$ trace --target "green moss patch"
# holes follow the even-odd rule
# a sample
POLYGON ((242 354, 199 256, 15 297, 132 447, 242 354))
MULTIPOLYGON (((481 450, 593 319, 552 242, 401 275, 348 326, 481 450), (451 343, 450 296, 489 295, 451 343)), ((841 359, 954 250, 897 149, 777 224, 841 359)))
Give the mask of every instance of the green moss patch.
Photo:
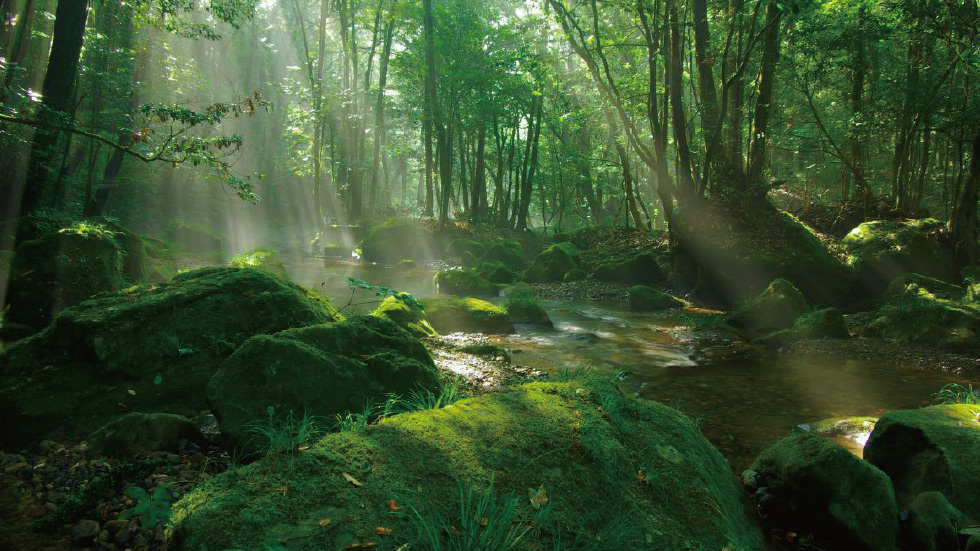
MULTIPOLYGON (((427 518, 442 517, 448 524, 477 531, 501 522, 500 512, 478 516, 474 524, 460 522, 474 511, 461 508, 461 487, 511 503, 522 548, 577 549, 571 544, 601 541, 612 549, 676 550, 685 548, 763 550, 763 540, 726 464, 686 417, 664 405, 628 399, 609 383, 589 380, 566 383, 537 383, 458 402, 447 408, 395 415, 362 432, 331 434, 307 451, 288 455, 273 455, 251 465, 208 480, 173 506, 173 550, 225 549, 286 546, 301 550, 354 548, 354 544, 390 551, 408 542, 418 544, 418 532, 433 525, 420 525, 417 509, 427 518)), ((452 538, 436 524, 436 538, 452 538)))
POLYGON ((285 280, 290 280, 289 274, 285 265, 279 257, 278 251, 260 248, 253 251, 243 251, 234 255, 228 263, 229 266, 240 268, 253 268, 265 271, 275 275, 285 280))
POLYGON ((417 338, 432 337, 438 336, 438 332, 433 328, 429 321, 422 304, 409 295, 402 293, 387 297, 372 313, 372 315, 390 319, 417 338))
POLYGON ((883 295, 885 300, 904 294, 909 285, 914 285, 926 291, 933 296, 941 299, 955 301, 961 301, 964 297, 965 291, 963 287, 933 278, 914 273, 909 273, 898 277, 891 282, 886 289, 883 295))
POLYGON ((453 239, 447 247, 445 255, 449 258, 460 259, 467 253, 471 254, 478 258, 484 255, 487 251, 487 245, 470 239, 453 239))
POLYGON ((68 435, 97 428, 123 411, 162 412, 189 414, 207 407, 205 387, 212 373, 235 348, 253 335, 341 319, 331 303, 306 289, 256 269, 203 268, 178 275, 170 283, 136 286, 89 300, 62 312, 51 326, 36 335, 7 347, 0 356, 0 371, 4 375, 0 398, 0 412, 7 421, 0 428, 0 440, 18 442, 45 437, 50 432, 62 428, 68 435))
POLYGON ((913 283, 905 286, 900 294, 893 295, 873 314, 866 327, 869 336, 896 340, 927 347, 957 350, 974 350, 980 348, 980 310, 975 306, 962 304, 936 297, 926 289, 913 283))
POLYGON ((442 334, 457 332, 478 333, 501 333, 508 334, 514 332, 513 323, 506 310, 489 302, 473 298, 438 298, 426 300, 426 312, 433 327, 442 334))
POLYGON ((530 288, 526 286, 515 286, 509 290, 504 301, 504 306, 512 321, 516 323, 522 323, 539 324, 552 327, 553 323, 544 308, 541 302, 530 288))
POLYGON ((792 326, 797 317, 807 310, 807 303, 801 292, 788 280, 776 279, 762 293, 754 297, 740 301, 735 307, 727 321, 730 325, 752 331, 761 331, 788 328, 792 326))
POLYGON ((359 316, 337 323, 288 330, 271 335, 258 335, 248 340, 225 361, 208 383, 209 396, 223 435, 254 449, 250 432, 252 423, 303 415, 328 419, 352 411, 362 411, 367 402, 382 403, 388 393, 403 395, 416 390, 438 390, 437 370, 425 347, 417 340, 390 320, 374 316, 359 316))
POLYGON ((945 228, 943 223, 934 219, 900 221, 882 220, 863 223, 852 230, 843 240, 843 245, 848 255, 848 263, 854 267, 857 290, 873 297, 880 296, 888 284, 898 277, 908 273, 917 273, 927 277, 948 281, 954 279, 952 257, 936 236, 945 228))
POLYGON ((897 410, 888 412, 879 419, 865 447, 865 458, 888 475, 892 481, 900 506, 907 506, 920 492, 941 491, 953 505, 972 517, 980 519, 980 471, 977 467, 977 459, 980 455, 980 424, 977 420, 977 407, 973 405, 941 405, 912 410, 897 410))
POLYGON ((435 274, 434 281, 439 294, 462 295, 482 295, 497 296, 499 292, 496 285, 485 279, 474 269, 464 268, 460 269, 444 270, 435 274))
POLYGON ((562 243, 551 246, 538 254, 525 271, 525 277, 529 282, 542 283, 561 281, 564 275, 570 270, 577 267, 577 251, 571 243, 562 243))
POLYGON ((393 265, 402 260, 407 259, 418 261, 425 261, 440 257, 441 250, 437 248, 436 242, 432 233, 420 227, 412 220, 392 218, 372 227, 361 243, 362 257, 367 261, 393 265))
POLYGON ((850 336, 848 323, 841 312, 837 308, 830 307, 805 312, 794 321, 792 328, 781 330, 753 342, 774 348, 778 348, 801 340, 812 339, 845 339, 850 336))
POLYGON ((177 244, 187 251, 195 253, 219 253, 223 250, 224 242, 223 236, 214 229, 192 222, 180 219, 173 219, 168 224, 166 230, 166 238, 171 242, 177 244))
POLYGON ((520 270, 524 268, 527 263, 525 259, 523 247, 518 240, 511 238, 506 239, 498 238, 490 243, 485 254, 480 257, 485 260, 499 261, 515 270, 520 270))

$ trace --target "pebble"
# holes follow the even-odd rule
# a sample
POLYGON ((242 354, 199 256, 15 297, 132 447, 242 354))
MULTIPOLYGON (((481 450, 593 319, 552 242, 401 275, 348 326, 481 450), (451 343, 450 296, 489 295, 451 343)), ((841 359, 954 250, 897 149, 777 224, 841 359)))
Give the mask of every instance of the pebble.
POLYGON ((98 522, 90 519, 82 519, 72 530, 71 537, 73 544, 77 546, 88 545, 94 542, 100 531, 100 527, 98 522))

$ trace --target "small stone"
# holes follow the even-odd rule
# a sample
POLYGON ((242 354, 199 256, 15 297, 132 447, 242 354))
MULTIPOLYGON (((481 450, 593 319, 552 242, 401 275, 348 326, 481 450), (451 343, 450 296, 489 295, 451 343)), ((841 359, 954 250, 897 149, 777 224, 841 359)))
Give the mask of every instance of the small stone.
POLYGON ((137 533, 139 527, 136 519, 130 519, 126 524, 125 528, 118 531, 115 537, 115 542, 122 547, 128 547, 128 544, 133 540, 137 533))
POLYGON ((50 502, 46 502, 44 506, 47 511, 52 512, 58 509, 58 505, 55 504, 50 502))
POLYGON ((35 505, 29 509, 28 514, 29 517, 34 519, 43 517, 48 514, 48 510, 43 506, 39 505, 35 505))
POLYGON ((965 551, 980 551, 980 534, 974 534, 968 540, 965 547, 965 551))
POLYGON ((88 545, 94 542, 100 531, 99 523, 93 520, 87 519, 82 519, 72 530, 71 538, 74 545, 79 546, 88 545))

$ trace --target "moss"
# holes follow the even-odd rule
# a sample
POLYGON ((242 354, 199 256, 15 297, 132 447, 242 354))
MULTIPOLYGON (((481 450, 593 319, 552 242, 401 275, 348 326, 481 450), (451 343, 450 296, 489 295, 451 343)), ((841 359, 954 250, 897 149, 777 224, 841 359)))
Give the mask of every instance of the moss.
POLYGON ((585 280, 588 277, 585 271, 579 268, 574 268, 566 272, 562 280, 563 282, 567 283, 585 280))
POLYGON ((484 295, 497 296, 499 291, 496 285, 485 279, 474 269, 465 268, 461 269, 444 270, 436 273, 434 279, 438 294, 471 295, 484 295))
POLYGON ((664 275, 653 253, 640 253, 623 262, 602 264, 598 266, 592 275, 593 278, 607 281, 611 281, 629 284, 655 284, 664 282, 664 275))
POLYGON ((843 549, 888 550, 896 549, 896 537, 898 533, 898 509, 888 476, 870 464, 857 459, 846 449, 830 440, 812 433, 804 433, 783 438, 762 452, 750 468, 768 481, 771 494, 786 503, 795 504, 794 520, 809 528, 827 548, 843 549))
POLYGON ((691 547, 755 551, 763 549, 762 537, 725 462, 685 416, 660 404, 631 400, 606 381, 578 380, 568 383, 537 383, 465 400, 445 408, 392 416, 360 433, 329 434, 309 450, 288 458, 273 455, 249 466, 209 479, 174 505, 172 540, 174 550, 252 548, 266 544, 295 546, 300 549, 340 549, 357 542, 374 542, 380 551, 390 551, 411 540, 414 531, 408 506, 426 504, 455 525, 460 515, 458 480, 483 493, 493 484, 495 492, 518 496, 516 516, 528 530, 522 544, 532 548, 565 548, 569 542, 602 540, 616 549, 670 550, 691 547), (625 517, 632 528, 626 537, 609 529, 625 517), (547 497, 535 510, 529 495, 547 497), (391 536, 379 536, 376 527, 390 528, 391 536))
POLYGON ((805 312, 794 321, 792 328, 781 330, 753 341, 754 343, 773 348, 780 348, 799 341, 809 339, 844 339, 849 338, 849 326, 843 315, 838 309, 832 307, 805 312))
POLYGON ((457 332, 500 333, 514 333, 513 324, 505 309, 485 301, 473 298, 439 298, 426 300, 426 309, 430 322, 436 330, 443 334, 457 332))
POLYGON ((249 267, 265 271, 277 276, 284 280, 289 281, 290 279, 286 266, 278 256, 278 252, 272 249, 262 248, 252 251, 242 251, 233 256, 228 265, 232 267, 241 268, 249 267))
POLYGON ((515 270, 522 270, 526 264, 523 248, 517 239, 506 239, 498 238, 489 244, 487 251, 481 258, 485 260, 493 260, 501 262, 515 270))
POLYGON ((727 321, 731 325, 753 331, 780 329, 792 326, 796 318, 808 309, 806 301, 801 292, 790 282, 783 279, 777 279, 770 283, 766 290, 757 296, 741 301, 735 308, 727 321))
POLYGON ((872 315, 866 326, 869 336, 896 340, 928 347, 956 350, 972 350, 980 348, 980 310, 973 306, 960 304, 938 298, 915 284, 908 284, 901 294, 892 296, 872 315))
POLYGON ((68 432, 93 430, 118 415, 121 406, 132 411, 190 414, 207 406, 205 387, 212 373, 235 348, 253 335, 341 319, 335 308, 326 300, 308 290, 258 270, 217 267, 194 270, 180 274, 169 283, 137 286, 86 301, 62 312, 51 326, 34 336, 9 346, 0 356, 0 368, 6 381, 0 392, 0 409, 6 419, 16 419, 17 423, 4 423, 0 430, 0 440, 17 443, 41 438, 58 429, 68 432))
POLYGON ((64 231, 48 233, 38 239, 19 244, 13 260, 7 298, 9 305, 9 321, 29 326, 39 330, 48 325, 57 313, 68 307, 76 305, 96 294, 116 290, 124 287, 123 252, 113 233, 99 226, 79 225, 64 231))
POLYGON ((554 326, 552 322, 537 296, 529 289, 516 288, 507 293, 504 303, 505 308, 512 321, 516 323, 521 323, 540 324, 550 327, 554 326))
POLYGON ((942 405, 910 410, 891 410, 879 419, 865 447, 865 458, 888 475, 894 486, 899 506, 906 507, 919 494, 926 491, 940 491, 956 507, 971 517, 980 517, 980 469, 976 468, 976 458, 980 456, 980 425, 977 421, 976 405, 942 405))
POLYGON ((512 284, 518 280, 519 276, 513 269, 499 261, 485 261, 477 260, 474 265, 474 268, 481 277, 495 284, 512 284))
POLYGON ((909 506, 909 539, 914 549, 925 551, 939 551, 949 549, 960 549, 958 535, 960 528, 969 524, 969 519, 960 511, 950 504, 942 493, 933 491, 920 493, 909 506))
POLYGON ((635 311, 660 311, 675 308, 684 308, 685 302, 651 287, 640 285, 635 285, 628 289, 630 308, 635 311))
POLYGON ((487 251, 487 246, 482 243, 469 239, 454 239, 447 245, 445 256, 451 258, 462 258, 465 253, 469 253, 478 258, 484 255, 487 251))
POLYGON ((211 228, 190 221, 179 219, 173 219, 167 225, 166 236, 169 241, 176 244, 193 253, 207 253, 222 252, 224 243, 224 239, 220 233, 211 228))
POLYGON ((271 335, 258 335, 248 340, 226 360, 208 383, 209 396, 223 435, 249 447, 249 424, 271 417, 277 420, 291 414, 331 419, 336 415, 363 409, 366 402, 382 403, 388 393, 405 395, 414 390, 438 390, 438 377, 434 363, 423 345, 391 320, 373 316, 359 316, 337 323, 288 330, 271 335))
POLYGON ((888 286, 883 295, 884 300, 904 294, 906 289, 910 285, 916 285, 919 289, 924 290, 935 297, 947 300, 956 301, 962 300, 964 296, 964 288, 950 283, 915 273, 908 273, 894 279, 888 286))
POLYGON ((405 219, 391 218, 371 228, 361 243, 362 258, 367 261, 393 265, 400 260, 409 259, 417 261, 426 261, 439 257, 434 238, 431 233, 419 227, 414 221, 405 219))
POLYGON ((509 357, 509 354, 506 349, 494 344, 484 343, 479 343, 475 344, 471 344, 459 347, 459 351, 466 353, 483 356, 502 357, 509 357))
POLYGON ((128 459, 150 452, 161 451, 176 453, 179 448, 180 441, 185 439, 194 442, 201 447, 206 443, 199 429, 188 418, 178 415, 162 413, 147 414, 134 412, 126 414, 95 431, 89 440, 89 449, 93 454, 128 459))
POLYGON ((569 249, 575 247, 568 243, 564 243, 551 246, 537 255, 524 274, 527 280, 536 283, 543 283, 561 281, 566 272, 578 266, 575 256, 569 253, 569 249))
POLYGON ((844 239, 842 243, 848 255, 848 262, 854 269, 856 290, 874 297, 880 296, 888 284, 896 278, 907 273, 914 272, 927 277, 948 281, 953 280, 953 265, 951 256, 934 235, 942 230, 945 225, 934 219, 900 221, 882 220, 863 223, 852 230, 844 239))
POLYGON ((405 301, 402 292, 385 299, 371 315, 388 318, 417 338, 432 337, 439 336, 430 323, 423 307, 416 301, 405 301))

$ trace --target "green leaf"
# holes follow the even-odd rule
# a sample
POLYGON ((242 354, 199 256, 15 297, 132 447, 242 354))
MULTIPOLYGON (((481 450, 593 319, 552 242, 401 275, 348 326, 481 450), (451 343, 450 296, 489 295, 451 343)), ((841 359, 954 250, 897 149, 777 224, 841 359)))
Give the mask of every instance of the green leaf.
POLYGON ((161 384, 163 380, 163 378, 161 374, 157 374, 155 378, 154 379, 154 385, 158 385, 157 386, 161 384))

